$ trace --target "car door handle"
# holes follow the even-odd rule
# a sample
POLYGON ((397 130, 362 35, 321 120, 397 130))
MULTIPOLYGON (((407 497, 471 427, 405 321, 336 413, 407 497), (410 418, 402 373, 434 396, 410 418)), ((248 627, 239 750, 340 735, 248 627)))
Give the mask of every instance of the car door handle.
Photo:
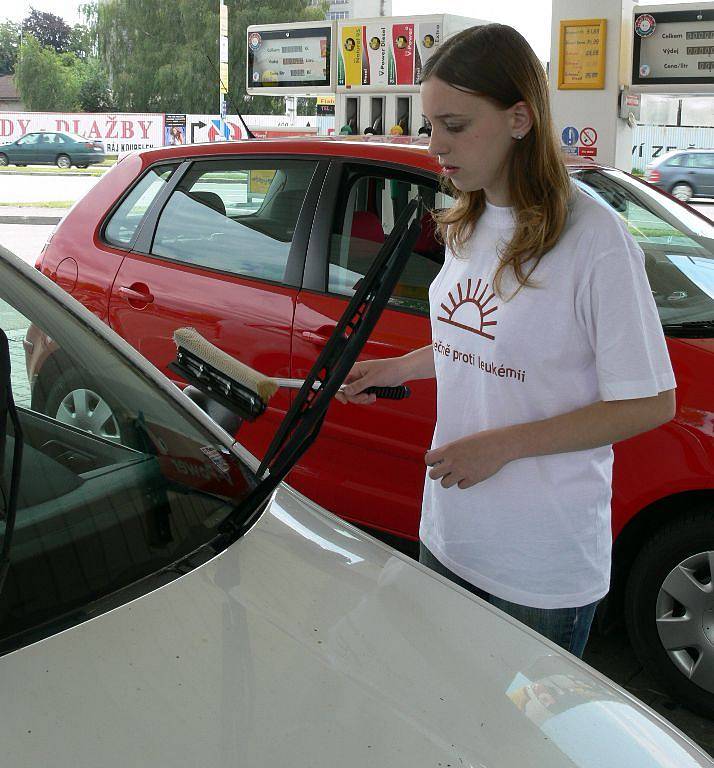
POLYGON ((121 286, 118 290, 119 295, 126 299, 133 307, 137 304, 146 305, 151 303, 154 301, 154 297, 150 292, 147 286, 140 284, 134 284, 131 286, 121 286))
MULTIPOLYGON (((300 334, 304 340, 318 347, 324 347, 335 329, 335 326, 323 326, 314 331, 304 331, 300 334)), ((390 344, 369 340, 364 345, 362 352, 371 355, 379 357, 383 357, 385 353, 394 353, 390 344)))

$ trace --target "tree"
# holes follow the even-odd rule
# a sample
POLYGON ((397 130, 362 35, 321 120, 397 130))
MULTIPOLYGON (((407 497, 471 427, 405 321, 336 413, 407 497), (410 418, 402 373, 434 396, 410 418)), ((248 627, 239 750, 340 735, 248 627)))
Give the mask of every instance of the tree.
POLYGON ((60 17, 51 13, 38 11, 31 7, 30 13, 22 22, 23 34, 31 35, 43 46, 52 48, 59 53, 68 51, 71 37, 71 27, 60 17))
POLYGON ((9 21, 0 24, 0 75, 6 75, 14 72, 18 53, 20 37, 20 25, 9 21))
MULTIPOLYGON (((217 113, 219 101, 218 74, 219 0, 154 0, 140 3, 135 0, 106 0, 93 7, 100 57, 108 72, 118 110, 138 111, 217 113)), ((247 7, 249 0, 232 0, 229 9, 229 110, 237 108, 243 112, 284 112, 283 98, 245 98, 245 60, 246 28, 249 23, 305 20, 324 17, 324 8, 306 8, 306 0, 260 0, 259 5, 247 7)))
POLYGON ((108 76, 101 62, 94 57, 81 64, 82 69, 78 96, 81 109, 87 112, 98 112, 115 111, 116 107, 113 94, 109 86, 108 76))
POLYGON ((75 24, 71 30, 68 50, 76 55, 80 59, 87 60, 92 57, 96 57, 96 48, 95 35, 91 29, 87 26, 82 24, 75 24))
POLYGON ((16 65, 15 82, 21 97, 30 111, 76 111, 79 107, 79 94, 81 82, 81 72, 77 57, 69 53, 57 53, 52 47, 43 47, 31 34, 24 38, 16 65))

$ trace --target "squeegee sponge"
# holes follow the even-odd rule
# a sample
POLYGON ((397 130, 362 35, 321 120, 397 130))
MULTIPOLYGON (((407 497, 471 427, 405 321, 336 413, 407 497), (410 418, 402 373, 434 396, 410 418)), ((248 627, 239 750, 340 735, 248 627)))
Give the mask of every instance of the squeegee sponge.
POLYGON ((251 368, 232 357, 206 339, 194 328, 187 327, 176 329, 173 337, 177 346, 184 349, 231 379, 254 391, 266 403, 277 391, 279 387, 277 381, 251 368))

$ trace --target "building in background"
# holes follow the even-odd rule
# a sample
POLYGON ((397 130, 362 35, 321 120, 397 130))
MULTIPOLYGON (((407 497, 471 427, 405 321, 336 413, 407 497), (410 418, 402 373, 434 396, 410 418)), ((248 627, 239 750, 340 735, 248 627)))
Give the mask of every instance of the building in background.
POLYGON ((24 111, 25 107, 22 101, 14 83, 14 75, 5 75, 0 77, 0 112, 9 112, 24 111))
MULTIPOLYGON (((391 16, 392 12, 392 0, 331 0, 325 18, 331 20, 340 20, 350 18, 367 18, 383 16, 391 16)), ((318 0, 309 0, 308 6, 318 6, 318 0)))

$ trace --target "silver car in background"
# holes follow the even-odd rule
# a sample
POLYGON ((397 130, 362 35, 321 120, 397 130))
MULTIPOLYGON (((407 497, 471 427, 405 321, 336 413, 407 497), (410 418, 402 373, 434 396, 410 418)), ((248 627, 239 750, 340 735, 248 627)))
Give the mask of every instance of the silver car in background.
POLYGON ((689 150, 677 150, 666 153, 647 166, 646 181, 664 190, 683 202, 688 202, 691 198, 708 197, 714 197, 714 150, 693 149, 689 150))

